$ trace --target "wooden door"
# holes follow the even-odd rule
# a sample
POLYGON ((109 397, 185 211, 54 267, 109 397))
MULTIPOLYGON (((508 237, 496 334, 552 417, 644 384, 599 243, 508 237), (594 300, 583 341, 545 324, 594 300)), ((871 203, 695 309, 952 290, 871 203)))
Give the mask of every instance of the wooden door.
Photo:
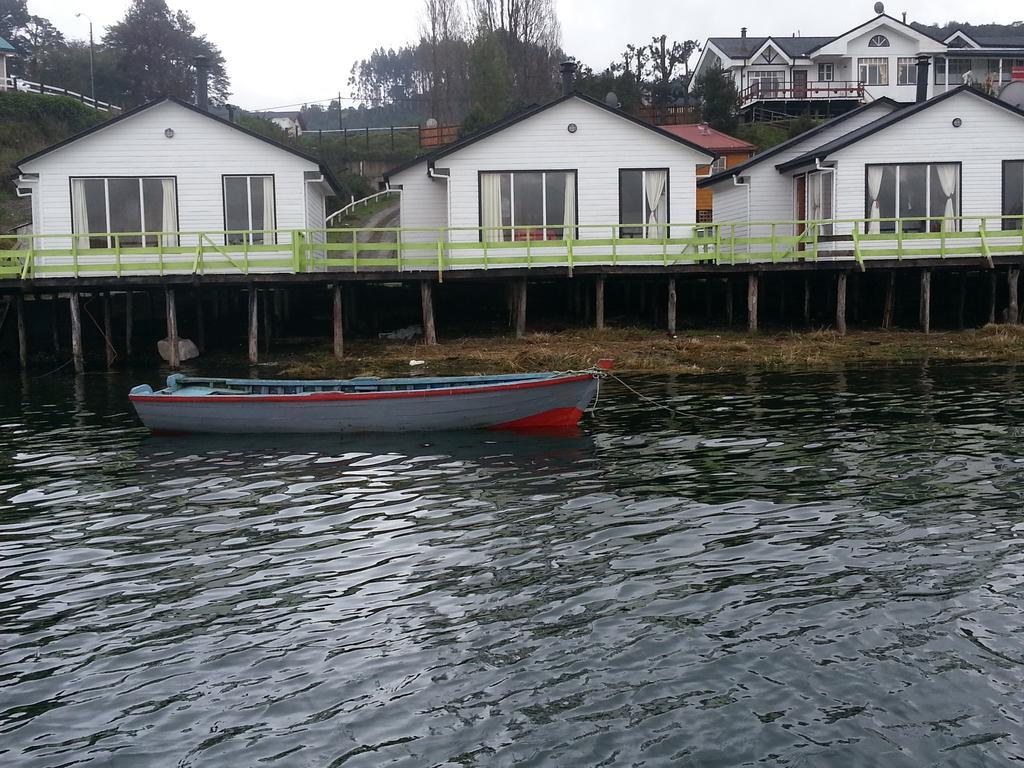
POLYGON ((793 97, 799 99, 807 98, 807 93, 808 75, 806 70, 798 70, 792 72, 792 77, 793 97))
MULTIPOLYGON (((795 189, 794 193, 795 199, 795 209, 797 222, 795 235, 799 236, 803 235, 806 229, 807 209, 807 178, 806 173, 795 177, 795 189)), ((798 243, 798 250, 804 250, 804 243, 798 243)))

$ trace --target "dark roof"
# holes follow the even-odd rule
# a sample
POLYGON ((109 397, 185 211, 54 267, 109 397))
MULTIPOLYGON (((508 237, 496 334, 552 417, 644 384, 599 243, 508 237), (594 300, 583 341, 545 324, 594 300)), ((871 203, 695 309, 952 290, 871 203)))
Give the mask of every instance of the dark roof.
POLYGON ((834 37, 792 37, 781 36, 777 37, 710 37, 708 41, 730 58, 735 59, 746 59, 753 55, 769 40, 791 58, 804 57, 811 51, 831 41, 834 37))
POLYGON ((958 32, 964 35, 983 48, 996 48, 1017 49, 1024 48, 1024 25, 986 25, 977 28, 968 24, 958 25, 951 27, 947 25, 939 28, 914 22, 910 25, 918 31, 931 36, 937 33, 943 36, 943 40, 947 40, 958 32))
POLYGON ((167 96, 146 103, 124 112, 113 118, 84 130, 19 160, 16 166, 19 171, 21 164, 34 160, 75 142, 91 134, 107 128, 162 103, 171 102, 247 135, 316 164, 325 178, 336 193, 341 191, 341 185, 326 166, 321 163, 318 158, 301 150, 281 143, 273 139, 250 130, 175 97, 167 96))
POLYGON ((814 136, 829 128, 839 124, 879 104, 885 104, 897 109, 902 105, 887 97, 882 97, 829 120, 758 154, 744 162, 698 182, 699 187, 711 186, 733 176, 741 175, 744 171, 765 161, 794 145, 814 136))
POLYGON ((928 109, 933 106, 957 95, 966 92, 1023 117, 1024 111, 1008 103, 965 85, 963 85, 922 102, 905 107, 871 122, 789 161, 780 164, 776 167, 782 172, 812 163, 816 160, 824 159, 830 154, 853 144, 905 119, 928 109))
POLYGON ((673 134, 661 127, 653 125, 617 108, 611 107, 601 101, 581 93, 573 92, 541 105, 535 105, 512 114, 450 144, 401 164, 382 174, 386 183, 392 175, 426 161, 431 168, 436 161, 465 147, 573 98, 583 101, 671 140, 695 150, 712 158, 717 158, 717 153, 702 147, 687 139, 673 134))

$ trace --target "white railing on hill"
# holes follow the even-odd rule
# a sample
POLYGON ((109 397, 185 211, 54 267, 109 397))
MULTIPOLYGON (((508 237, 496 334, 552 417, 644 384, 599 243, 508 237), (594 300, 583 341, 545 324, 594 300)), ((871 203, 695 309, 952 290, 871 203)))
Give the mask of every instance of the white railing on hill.
POLYGON ((96 100, 88 96, 53 85, 38 83, 16 77, 0 78, 0 91, 8 90, 49 95, 59 95, 75 99, 88 106, 104 112, 121 112, 121 107, 107 102, 96 100))
POLYGON ((325 224, 329 225, 332 220, 343 215, 361 205, 367 205, 371 202, 379 198, 392 194, 397 194, 402 191, 399 189, 387 189, 357 200, 352 196, 351 202, 340 209, 332 213, 326 217, 325 224))

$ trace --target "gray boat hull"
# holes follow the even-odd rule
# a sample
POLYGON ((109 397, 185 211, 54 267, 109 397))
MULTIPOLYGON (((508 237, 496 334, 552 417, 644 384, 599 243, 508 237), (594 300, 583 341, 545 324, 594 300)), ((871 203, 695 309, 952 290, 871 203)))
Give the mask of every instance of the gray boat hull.
POLYGON ((266 433, 350 433, 428 431, 491 428, 527 429, 573 427, 597 395, 600 379, 585 373, 545 380, 498 386, 371 394, 318 393, 260 397, 251 395, 186 397, 160 393, 130 395, 142 423, 157 433, 220 433, 227 434, 266 433))

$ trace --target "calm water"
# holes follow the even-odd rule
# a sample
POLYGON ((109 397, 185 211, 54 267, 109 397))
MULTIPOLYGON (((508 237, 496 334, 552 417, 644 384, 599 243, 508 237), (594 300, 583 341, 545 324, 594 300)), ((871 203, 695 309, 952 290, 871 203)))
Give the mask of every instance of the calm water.
POLYGON ((162 439, 148 437, 125 409, 130 375, 0 381, 0 766, 732 766, 990 766, 1024 762, 1024 429, 1024 368, 935 366, 828 373, 633 378, 631 384, 692 414, 677 421, 608 385, 598 415, 576 436, 537 438, 472 434, 345 439, 162 439))

